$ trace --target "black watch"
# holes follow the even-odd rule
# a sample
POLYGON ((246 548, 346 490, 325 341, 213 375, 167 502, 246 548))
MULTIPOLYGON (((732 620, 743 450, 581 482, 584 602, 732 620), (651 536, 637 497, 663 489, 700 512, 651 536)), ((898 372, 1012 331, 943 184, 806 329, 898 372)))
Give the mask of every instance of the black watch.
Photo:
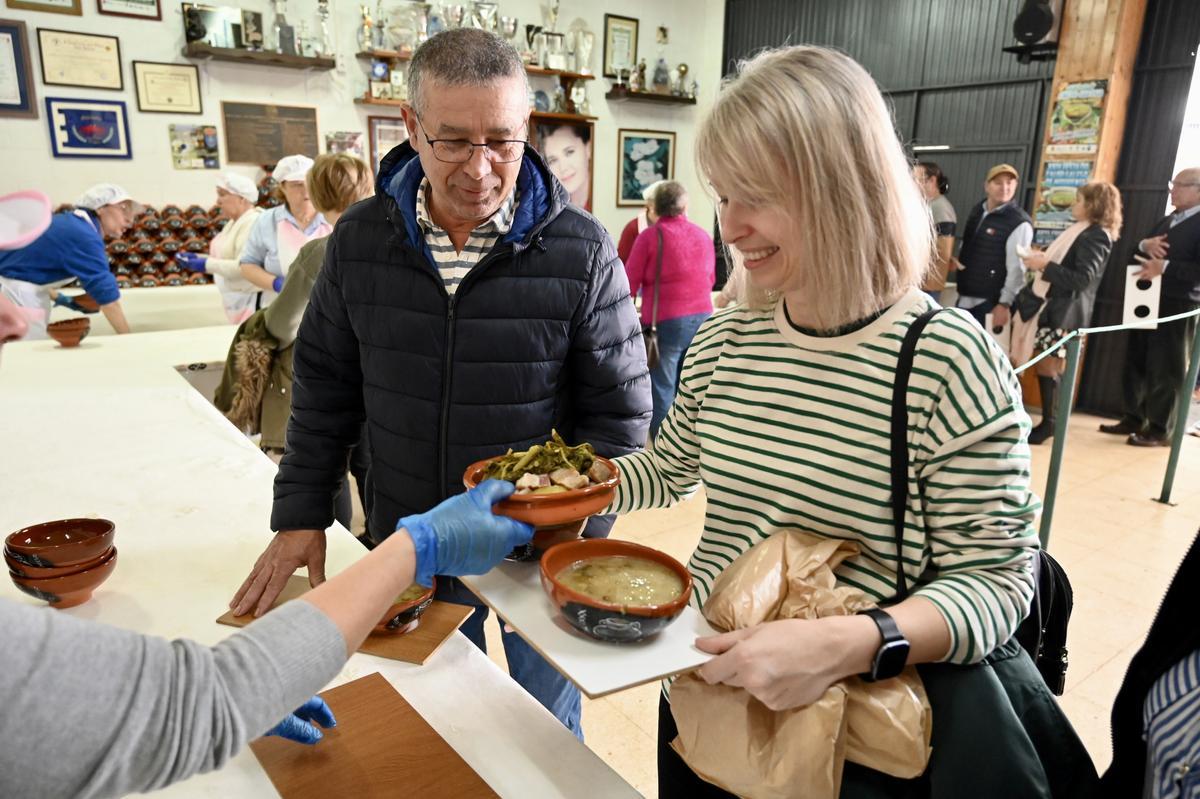
POLYGON ((870 682, 893 678, 899 675, 906 665, 910 649, 910 643, 901 632, 890 614, 879 608, 872 608, 861 613, 872 619, 881 633, 883 640, 873 659, 870 671, 859 676, 865 681, 870 682))

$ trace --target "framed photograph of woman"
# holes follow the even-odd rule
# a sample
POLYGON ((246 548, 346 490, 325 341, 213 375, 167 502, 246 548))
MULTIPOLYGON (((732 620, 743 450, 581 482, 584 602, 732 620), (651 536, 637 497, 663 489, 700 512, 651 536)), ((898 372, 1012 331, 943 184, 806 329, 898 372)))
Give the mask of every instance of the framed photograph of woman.
POLYGON ((570 203, 590 212, 592 208, 593 147, 594 133, 592 122, 535 121, 533 146, 543 158, 551 172, 563 185, 570 195, 570 203))
POLYGON ((386 116, 367 116, 371 167, 378 176, 379 165, 382 159, 394 148, 408 139, 408 133, 404 120, 400 117, 386 116))
POLYGON ((642 193, 645 188, 659 180, 674 180, 674 163, 676 136, 674 132, 620 129, 618 135, 617 205, 631 207, 644 205, 642 193))
POLYGON ((0 20, 0 117, 15 117, 36 118, 38 114, 33 72, 31 66, 30 48, 25 22, 17 20, 0 20))

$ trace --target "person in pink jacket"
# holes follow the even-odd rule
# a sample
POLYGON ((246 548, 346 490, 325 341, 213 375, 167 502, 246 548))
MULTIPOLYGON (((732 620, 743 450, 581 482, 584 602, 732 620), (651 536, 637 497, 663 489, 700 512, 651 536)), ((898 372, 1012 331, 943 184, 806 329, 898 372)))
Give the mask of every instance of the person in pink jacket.
POLYGON ((638 235, 625 266, 632 296, 641 295, 641 320, 644 327, 655 324, 657 328, 660 361, 651 369, 653 408, 650 435, 652 441, 673 402, 678 386, 679 367, 696 331, 713 310, 711 294, 715 278, 715 252, 713 240, 706 230, 686 219, 688 196, 683 186, 675 181, 664 181, 653 194, 655 223, 638 235), (662 251, 661 274, 656 281, 660 243, 662 251))

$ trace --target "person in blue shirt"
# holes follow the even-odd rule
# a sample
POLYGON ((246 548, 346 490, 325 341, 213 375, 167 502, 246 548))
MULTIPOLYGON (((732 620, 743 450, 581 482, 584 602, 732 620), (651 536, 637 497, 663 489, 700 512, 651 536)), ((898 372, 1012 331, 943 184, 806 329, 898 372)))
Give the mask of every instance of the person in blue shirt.
POLYGON ((24 339, 45 339, 55 290, 77 279, 100 306, 100 310, 118 334, 131 332, 120 303, 120 293, 109 265, 103 238, 120 236, 129 228, 140 209, 123 188, 114 184, 97 184, 89 189, 76 201, 74 209, 54 214, 45 233, 20 249, 0 251, 0 292, 22 310, 28 324, 24 339))

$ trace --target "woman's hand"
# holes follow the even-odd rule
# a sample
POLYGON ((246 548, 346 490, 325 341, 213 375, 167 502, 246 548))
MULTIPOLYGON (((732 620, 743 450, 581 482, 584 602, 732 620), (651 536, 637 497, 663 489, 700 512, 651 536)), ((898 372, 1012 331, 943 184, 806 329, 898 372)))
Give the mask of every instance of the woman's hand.
POLYGON ((721 683, 744 688, 770 709, 778 711, 812 704, 834 683, 847 676, 868 671, 871 661, 882 640, 873 621, 866 616, 844 616, 810 620, 784 620, 770 622, 720 635, 696 639, 696 646, 702 651, 718 655, 697 671, 710 684, 721 683))
POLYGON ((1022 258, 1023 263, 1025 264, 1026 268, 1035 271, 1043 271, 1050 262, 1046 252, 1035 250, 1022 258))

